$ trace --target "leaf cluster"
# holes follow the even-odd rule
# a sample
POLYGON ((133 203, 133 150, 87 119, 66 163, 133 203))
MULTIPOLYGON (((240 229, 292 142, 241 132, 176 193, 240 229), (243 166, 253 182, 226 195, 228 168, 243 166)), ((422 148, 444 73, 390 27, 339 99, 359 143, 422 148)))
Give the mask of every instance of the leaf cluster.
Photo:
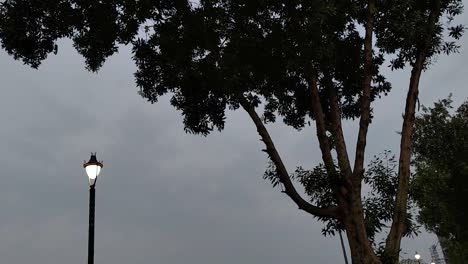
MULTIPOLYGON (((391 221, 393 217, 397 186, 398 186, 398 162, 393 154, 388 150, 371 160, 364 175, 364 183, 370 188, 363 199, 363 204, 368 235, 373 243, 376 235, 383 231, 391 221)), ((410 236, 417 235, 419 227, 415 220, 415 205, 413 200, 412 183, 410 180, 410 189, 407 213, 405 221, 405 229, 404 236, 410 236)))
MULTIPOLYGON (((369 163, 363 178, 367 191, 363 198, 363 204, 367 233, 371 242, 375 243, 375 236, 383 231, 388 227, 387 224, 392 220, 398 180, 398 162, 390 151, 384 151, 383 153, 373 158, 369 163)), ((304 188, 304 192, 309 198, 310 202, 321 207, 327 207, 338 204, 337 203, 334 191, 340 183, 337 179, 333 180, 327 172, 323 164, 320 164, 311 170, 307 170, 299 166, 290 177, 298 182, 304 188)), ((408 213, 405 225, 406 227, 405 236, 410 236, 417 235, 419 227, 415 220, 415 213, 416 209, 413 199, 413 191, 411 191, 408 206, 408 213)), ((326 224, 321 231, 325 235, 334 235, 338 230, 344 230, 343 224, 336 220, 325 218, 318 219, 326 224)), ((264 179, 268 180, 275 186, 281 185, 274 164, 270 162, 264 174, 264 179)), ((336 166, 335 170, 339 171, 338 166, 336 166)))
POLYGON ((429 0, 415 1, 398 0, 394 1, 380 1, 380 6, 376 21, 376 46, 380 48, 384 53, 394 55, 390 62, 391 69, 403 69, 407 64, 414 65, 418 53, 422 48, 427 50, 427 59, 425 65, 426 68, 433 57, 441 53, 449 54, 458 51, 459 47, 456 43, 463 34, 465 27, 462 25, 453 25, 454 17, 462 13, 463 9, 463 4, 461 0, 429 0), (435 18, 440 16, 446 18, 436 21, 435 18), (429 43, 428 47, 425 43, 429 43))

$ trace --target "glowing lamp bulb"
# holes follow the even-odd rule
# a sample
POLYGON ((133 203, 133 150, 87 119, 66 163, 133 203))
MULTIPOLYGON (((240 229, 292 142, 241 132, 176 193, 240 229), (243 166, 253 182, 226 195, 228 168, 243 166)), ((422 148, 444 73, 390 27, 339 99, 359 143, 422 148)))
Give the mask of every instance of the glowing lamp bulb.
POLYGON ((89 161, 84 163, 83 166, 85 168, 87 175, 89 179, 90 184, 92 185, 95 183, 96 179, 99 175, 103 166, 102 162, 99 162, 96 157, 96 153, 91 153, 91 156, 89 161))

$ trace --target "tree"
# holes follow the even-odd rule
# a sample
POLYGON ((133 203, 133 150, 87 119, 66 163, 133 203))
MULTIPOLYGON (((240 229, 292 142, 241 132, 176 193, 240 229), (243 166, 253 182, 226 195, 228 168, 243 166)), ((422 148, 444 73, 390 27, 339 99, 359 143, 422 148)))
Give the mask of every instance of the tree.
POLYGON ((452 108, 452 101, 450 97, 436 102, 432 108, 423 107, 423 114, 417 117, 415 124, 414 146, 416 175, 415 180, 414 192, 417 203, 421 209, 419 219, 427 229, 432 231, 440 237, 442 247, 447 249, 450 263, 466 263, 468 256, 468 212, 464 209, 468 193, 468 100, 464 103, 454 112, 452 108))
MULTIPOLYGON (((353 263, 397 263, 401 237, 408 232, 408 183, 410 176, 411 138, 421 73, 426 69, 434 55, 456 51, 456 42, 444 38, 446 33, 456 40, 461 37, 464 27, 444 23, 462 12, 462 2, 458 0, 439 0, 343 1, 262 0, 258 1, 202 0, 196 3, 182 0, 99 1, 85 0, 6 0, 1 4, 0 36, 2 47, 15 58, 35 68, 52 52, 57 52, 56 39, 72 38, 75 48, 84 56, 88 70, 97 71, 108 57, 117 51, 119 43, 131 45, 137 69, 135 76, 141 95, 153 104, 164 94, 172 93, 171 104, 183 113, 185 129, 188 133, 207 135, 215 129, 223 130, 225 121, 225 109, 244 109, 255 125, 264 145, 273 169, 267 172, 301 210, 346 230, 353 263), (361 198, 367 133, 372 117, 371 102, 390 91, 391 85, 379 69, 390 55, 393 59, 389 63, 392 69, 412 68, 403 120, 396 190, 394 192, 391 213, 371 221, 361 198), (275 122, 279 116, 285 124, 300 131, 310 120, 314 121, 323 163, 318 167, 328 188, 308 191, 309 199, 305 198, 296 190, 293 181, 266 127, 266 123, 275 122), (341 123, 343 119, 359 119, 354 163, 351 163, 341 123), (377 255, 372 245, 373 227, 368 224, 387 220, 392 222, 382 254, 377 255), (326 203, 320 205, 313 197, 330 197, 326 203)), ((305 177, 316 177, 317 173, 301 173, 299 169, 295 178, 307 184, 305 177)))

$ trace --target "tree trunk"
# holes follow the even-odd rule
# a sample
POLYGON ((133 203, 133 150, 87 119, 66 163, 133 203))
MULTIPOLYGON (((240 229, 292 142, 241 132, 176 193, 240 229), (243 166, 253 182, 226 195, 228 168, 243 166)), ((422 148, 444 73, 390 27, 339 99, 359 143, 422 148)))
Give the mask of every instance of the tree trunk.
POLYGON ((374 250, 368 238, 364 220, 364 216, 362 204, 360 196, 360 191, 354 191, 352 197, 349 202, 350 203, 346 210, 345 216, 343 220, 347 233, 348 241, 351 253, 351 259, 353 264, 381 264, 381 262, 377 256, 375 255, 374 250))

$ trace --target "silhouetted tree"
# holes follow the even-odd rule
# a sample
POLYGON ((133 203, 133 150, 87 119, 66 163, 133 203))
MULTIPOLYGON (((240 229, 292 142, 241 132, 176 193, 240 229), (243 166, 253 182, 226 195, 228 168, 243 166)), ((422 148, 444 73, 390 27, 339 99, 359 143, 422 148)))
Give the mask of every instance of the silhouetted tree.
POLYGON ((415 178, 414 193, 417 203, 421 209, 419 219, 427 229, 432 231, 440 237, 442 247, 446 249, 450 263, 459 264, 465 263, 468 258, 468 212, 466 208, 468 193, 468 101, 462 104, 456 111, 452 111, 452 99, 448 98, 435 103, 433 108, 423 108, 423 114, 416 118, 415 126, 414 145, 416 176, 415 178))
MULTIPOLYGON (((119 43, 131 45, 137 69, 135 76, 141 95, 153 104, 164 94, 172 93, 171 104, 182 112, 186 132, 206 135, 215 129, 223 130, 225 122, 225 109, 244 109, 252 120, 265 145, 274 173, 266 172, 274 182, 282 185, 285 192, 300 209, 323 220, 336 222, 346 230, 353 263, 397 263, 401 238, 408 230, 407 218, 408 184, 410 173, 411 139, 421 74, 436 54, 456 51, 457 45, 452 41, 445 41, 446 32, 455 40, 461 37, 463 27, 445 23, 462 12, 462 0, 358 0, 354 1, 334 0, 327 1, 313 0, 263 0, 259 1, 203 0, 191 3, 185 0, 109 0, 105 1, 87 0, 6 0, 0 6, 0 37, 3 48, 16 59, 36 68, 50 53, 58 51, 56 41, 61 38, 71 38, 78 52, 85 57, 87 69, 97 71, 108 57, 117 52, 119 43), (369 210, 365 210, 361 194, 364 172, 366 140, 372 113, 371 103, 392 88, 381 71, 385 55, 389 55, 392 69, 412 67, 404 113, 396 189, 389 215, 369 221, 369 210), (280 116, 285 124, 299 130, 310 120, 314 120, 323 162, 317 169, 326 177, 322 186, 308 191, 309 199, 303 198, 293 185, 293 181, 264 123, 274 122, 280 116), (378 258, 372 245, 373 227, 366 225, 391 219, 392 224, 382 253, 378 258), (345 119, 357 119, 359 123, 354 162, 350 161, 341 122, 345 119), (329 195, 326 201, 319 200, 325 195, 329 195), (258 114, 259 107, 264 113, 258 114)), ((305 173, 299 170, 296 177, 304 184, 314 181, 315 171, 305 173)))

